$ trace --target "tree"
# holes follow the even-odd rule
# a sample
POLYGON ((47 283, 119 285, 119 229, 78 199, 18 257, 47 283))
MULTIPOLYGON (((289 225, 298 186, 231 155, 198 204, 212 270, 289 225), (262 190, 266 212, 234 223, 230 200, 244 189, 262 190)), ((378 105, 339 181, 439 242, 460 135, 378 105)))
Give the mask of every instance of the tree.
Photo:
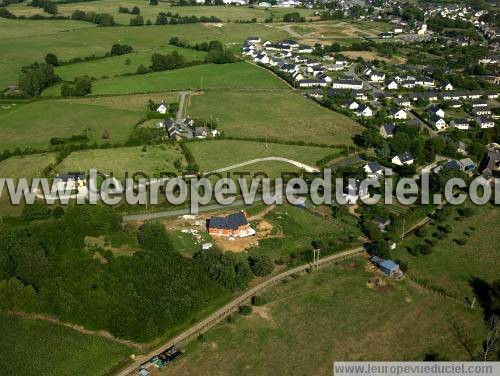
POLYGON ((164 12, 160 12, 157 17, 155 23, 157 25, 164 25, 168 24, 168 18, 164 12))
POLYGON ((22 215, 21 213, 22 218, 26 221, 45 219, 49 218, 50 211, 47 205, 43 201, 39 200, 35 200, 33 204, 30 205, 26 204, 23 208, 22 215))
POLYGON ((143 26, 144 24, 144 20, 142 16, 141 15, 137 15, 137 16, 131 19, 130 20, 130 26, 143 26))
POLYGON ((71 96, 72 94, 72 89, 68 83, 64 83, 61 87, 61 96, 66 97, 71 96))
POLYGON ((254 275, 260 277, 266 276, 272 272, 274 268, 273 263, 270 257, 266 255, 258 255, 250 257, 249 261, 251 269, 254 275))
POLYGON ((87 76, 83 76, 81 77, 77 77, 73 91, 73 95, 78 96, 84 96, 91 93, 92 88, 92 84, 91 79, 87 76))
POLYGON ((131 11, 130 13, 135 15, 139 15, 140 13, 140 8, 139 8, 136 6, 134 6, 131 11))
POLYGON ((164 227, 161 223, 157 222, 150 222, 144 224, 140 229, 137 236, 139 244, 145 249, 156 251, 161 251, 163 252, 172 249, 171 243, 167 233, 164 227))
POLYGON ((117 56, 127 54, 132 52, 133 50, 132 46, 125 44, 118 44, 116 43, 112 45, 111 51, 111 55, 113 56, 117 56))
POLYGON ((50 65, 54 66, 58 66, 59 64, 58 58, 56 55, 52 53, 48 53, 45 57, 45 62, 50 65))

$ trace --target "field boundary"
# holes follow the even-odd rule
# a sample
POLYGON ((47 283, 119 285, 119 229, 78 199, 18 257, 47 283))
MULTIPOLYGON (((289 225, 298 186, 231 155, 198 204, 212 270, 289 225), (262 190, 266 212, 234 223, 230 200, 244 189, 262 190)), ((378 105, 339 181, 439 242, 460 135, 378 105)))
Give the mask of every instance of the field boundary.
MULTIPOLYGON (((206 318, 162 345, 145 356, 138 357, 134 363, 116 374, 118 376, 128 376, 134 374, 145 362, 174 345, 185 342, 205 332, 231 314, 237 311, 238 307, 250 299, 255 295, 263 291, 281 281, 295 274, 310 270, 314 265, 308 263, 281 273, 270 278, 256 286, 250 289, 206 318)), ((343 252, 320 259, 315 265, 317 267, 323 266, 365 253, 363 247, 358 247, 343 252)))

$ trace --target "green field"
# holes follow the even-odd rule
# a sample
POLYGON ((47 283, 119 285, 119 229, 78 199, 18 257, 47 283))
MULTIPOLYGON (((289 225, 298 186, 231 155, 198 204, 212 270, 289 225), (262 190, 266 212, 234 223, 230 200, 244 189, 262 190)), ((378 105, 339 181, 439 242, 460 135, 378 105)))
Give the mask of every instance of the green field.
MULTIPOLYGON (((316 147, 289 145, 268 143, 266 149, 266 144, 261 142, 228 140, 212 140, 214 141, 194 142, 186 144, 193 155, 197 163, 201 170, 206 172, 230 166, 236 164, 259 158, 272 157, 281 157, 290 159, 313 166, 321 159, 338 151, 337 149, 316 147)), ((284 162, 276 162, 275 161, 258 163, 277 164, 283 168, 283 171, 295 170, 295 166, 284 162)), ((242 171, 252 167, 251 165, 238 169, 242 171)))
POLYGON ((176 36, 186 39, 192 43, 213 40, 219 40, 226 43, 241 43, 248 35, 258 35, 265 38, 274 40, 288 38, 288 33, 279 29, 269 28, 261 24, 241 24, 231 23, 219 28, 212 25, 199 24, 131 27, 92 27, 80 28, 81 23, 75 23, 74 29, 67 32, 60 32, 60 25, 64 25, 65 21, 58 21, 6 20, 0 19, 2 33, 14 34, 7 38, 0 37, 0 48, 3 52, 0 56, 0 88, 16 83, 21 67, 37 61, 42 61, 45 55, 50 52, 56 54, 60 60, 68 60, 72 58, 93 55, 102 56, 109 51, 114 43, 128 43, 137 51, 146 50, 167 45, 170 38, 176 36), (42 22, 35 33, 31 31, 31 26, 42 22), (45 24, 47 31, 42 28, 45 24))
POLYGON ((103 173, 108 174, 112 173, 117 178, 121 180, 125 177, 126 171, 130 175, 137 172, 141 172, 149 176, 156 176, 162 172, 169 172, 180 173, 173 164, 176 159, 183 160, 182 152, 179 146, 163 145, 158 146, 148 146, 144 152, 142 147, 127 147, 108 149, 76 151, 72 153, 59 164, 56 169, 58 172, 77 171, 87 171, 94 168, 103 173))
POLYGON ((361 126, 356 122, 345 116, 326 109, 296 93, 290 92, 277 92, 255 91, 250 92, 230 91, 219 92, 209 92, 191 97, 191 105, 187 110, 187 114, 192 117, 206 118, 210 115, 216 118, 219 127, 227 136, 276 139, 282 141, 287 141, 336 145, 352 143, 352 137, 356 134, 361 132, 361 126))
MULTIPOLYGON (((42 154, 38 154, 23 156, 18 156, 12 157, 0 162, 0 178, 11 178, 15 179, 24 178, 30 179, 34 177, 42 177, 44 168, 55 162, 55 153, 44 153, 42 154)), ((19 215, 22 210, 22 205, 12 205, 9 200, 6 188, 5 187, 0 198, 0 216, 13 215, 19 215)))
MULTIPOLYGON (((500 261, 500 250, 498 246, 500 239, 499 231, 492 231, 500 226, 500 213, 497 208, 489 205, 485 206, 475 206, 469 203, 469 207, 473 208, 474 214, 470 217, 457 221, 458 214, 452 214, 443 224, 449 224, 452 230, 445 239, 437 241, 433 252, 429 255, 420 255, 416 257, 409 254, 405 249, 418 242, 423 242, 413 234, 398 246, 398 250, 393 255, 409 263, 409 276, 422 280, 428 281, 431 286, 442 289, 448 294, 461 300, 465 298, 472 299, 473 295, 470 283, 472 278, 480 278, 489 283, 498 277, 500 261), (466 239, 467 243, 459 246, 454 240, 466 239)), ((427 225, 426 230, 429 234, 428 238, 432 238, 432 234, 437 231, 436 225, 427 225)))
POLYGON ((58 325, 42 321, 16 317, 0 314, 0 326, 2 335, 0 365, 3 375, 41 375, 53 376, 74 375, 101 375, 125 359, 132 352, 128 348, 111 342, 101 337, 95 337, 79 333, 74 330, 58 325))
POLYGON ((79 76, 87 75, 94 78, 112 77, 118 75, 128 74, 137 72, 137 68, 141 65, 148 67, 151 63, 151 55, 154 53, 167 54, 175 51, 184 56, 187 61, 200 60, 204 60, 205 52, 171 46, 167 46, 148 50, 144 50, 120 56, 115 56, 107 58, 86 62, 76 64, 64 65, 56 68, 56 74, 64 80, 70 81, 79 76))
MULTIPOLYGON (((263 89, 286 88, 285 84, 279 79, 268 72, 245 62, 220 65, 207 64, 173 70, 126 77, 120 77, 98 80, 93 83, 92 94, 100 95, 105 94, 125 94, 180 90, 187 89, 225 89, 242 88, 263 89)), ((60 86, 54 86, 45 91, 43 95, 48 96, 60 95, 60 86)))
POLYGON ((367 287, 367 281, 375 276, 380 278, 380 274, 364 270, 366 260, 359 259, 343 263, 339 266, 331 266, 280 284, 263 294, 268 301, 266 305, 254 308, 254 312, 248 317, 238 317, 236 324, 222 323, 206 333, 203 341, 194 340, 187 346, 184 356, 163 370, 161 375, 191 375, 204 373, 215 368, 217 375, 332 375, 332 361, 365 360, 422 360, 426 353, 435 352, 450 359, 471 360, 469 355, 458 339, 451 325, 456 324, 469 337, 473 353, 479 352, 484 333, 481 309, 472 310, 440 298, 407 282, 390 281, 388 286, 375 290, 367 287))
POLYGON ((51 101, 39 101, 26 104, 18 104, 14 110, 0 116, 0 128, 2 135, 0 142, 0 150, 31 147, 45 149, 49 147, 49 142, 52 137, 68 137, 85 133, 89 136, 91 142, 103 143, 102 135, 105 129, 109 132, 109 142, 125 142, 134 125, 143 116, 144 111, 121 109, 114 109, 96 104, 83 103, 77 100, 53 100, 51 101))

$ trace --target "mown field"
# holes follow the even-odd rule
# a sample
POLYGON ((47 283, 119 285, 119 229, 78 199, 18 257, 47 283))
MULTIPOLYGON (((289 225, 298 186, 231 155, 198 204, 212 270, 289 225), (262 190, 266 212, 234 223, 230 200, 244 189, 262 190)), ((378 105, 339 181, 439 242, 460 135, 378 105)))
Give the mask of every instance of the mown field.
POLYGON ((0 128, 2 135, 0 142, 0 150, 32 147, 36 148, 47 149, 51 138, 56 137, 64 138, 76 135, 87 134, 91 142, 102 143, 106 141, 102 137, 105 130, 109 131, 109 142, 122 142, 126 141, 134 125, 144 115, 144 111, 121 109, 114 109, 96 104, 88 104, 75 100, 54 100, 52 101, 40 101, 27 104, 18 104, 15 110, 0 116, 0 128))
POLYGON ((187 110, 187 114, 192 117, 206 117, 210 115, 216 118, 219 127, 227 136, 276 139, 282 141, 287 141, 336 145, 352 143, 352 137, 356 134, 361 132, 361 126, 350 118, 326 109, 303 97, 293 92, 277 92, 255 91, 248 92, 238 91, 223 91, 219 92, 208 92, 202 95, 191 96, 191 104, 187 110))
POLYGON ((474 210, 472 217, 459 219, 459 214, 453 214, 444 222, 439 224, 425 226, 427 238, 435 239, 436 243, 434 250, 430 255, 423 255, 413 256, 406 251, 407 248, 424 241, 413 235, 409 236, 405 241, 398 246, 398 250, 394 252, 394 256, 408 263, 410 276, 419 280, 426 281, 432 286, 441 289, 450 295, 460 299, 472 300, 474 294, 471 285, 472 278, 479 278, 489 283, 499 277, 500 249, 498 245, 500 241, 499 231, 491 230, 500 227, 500 214, 499 209, 490 205, 482 206, 475 206, 469 202, 468 206, 474 210), (451 233, 442 240, 436 239, 431 235, 438 232, 437 226, 450 225, 451 233), (459 245, 456 240, 465 239, 467 244, 459 245))
MULTIPOLYGON (((213 64, 207 64, 173 70, 126 77, 120 77, 98 80, 93 83, 92 94, 98 95, 107 94, 129 94, 190 89, 194 90, 203 89, 229 89, 238 88, 267 89, 284 88, 288 87, 282 81, 268 72, 245 62, 219 65, 213 64)), ((46 90, 42 95, 49 96, 55 96, 60 95, 60 86, 55 86, 46 90)))
POLYGON ((389 281, 389 285, 375 290, 367 286, 367 281, 381 274, 364 271, 366 261, 359 258, 304 275, 278 285, 263 295, 269 301, 266 305, 254 308, 254 312, 248 317, 238 317, 235 324, 222 323, 204 335, 203 341, 194 340, 186 348, 186 352, 182 358, 162 370, 161 375, 190 375, 202 373, 225 375, 332 375, 332 361, 351 360, 422 360, 426 353, 436 352, 450 359, 470 360, 470 356, 460 342, 453 327, 457 327, 467 334, 474 352, 478 352, 484 332, 480 309, 473 310, 440 298, 407 282, 389 281))
POLYGON ((132 352, 127 347, 113 343, 103 338, 85 335, 65 327, 42 321, 15 317, 0 313, 0 325, 2 336, 0 344, 0 368, 3 375, 38 375, 42 376, 99 375, 105 374, 108 370, 119 363, 132 352))
MULTIPOLYGON (((263 142, 244 141, 234 140, 215 140, 211 141, 186 143, 186 145, 194 157, 198 165, 202 171, 206 172, 230 166, 236 164, 259 158, 272 157, 281 157, 290 159, 313 166, 321 159, 338 151, 339 149, 267 143, 267 145, 263 142)), ((260 162, 265 163, 278 164, 283 167, 293 169, 296 167, 285 162, 273 162, 260 162)), ((252 166, 246 166, 239 169, 241 171, 246 170, 252 166)))
MULTIPOLYGON (((55 162, 55 153, 44 153, 42 154, 38 154, 23 156, 18 156, 12 157, 0 162, 0 178, 12 178, 16 180, 20 178, 30 179, 34 177, 42 177, 44 168, 55 162)), ((4 186, 4 190, 1 192, 0 203, 0 216, 14 215, 18 215, 21 213, 23 205, 12 205, 9 199, 7 190, 4 186)))
MULTIPOLYGON (((259 21, 263 21, 271 16, 277 21, 281 21, 284 14, 291 12, 290 9, 281 9, 252 8, 244 6, 173 6, 173 4, 165 2, 161 2, 157 5, 153 6, 141 0, 128 0, 124 1, 116 0, 101 0, 98 2, 91 2, 67 4, 58 4, 58 13, 62 15, 69 16, 76 10, 82 10, 86 12, 107 13, 112 14, 116 22, 122 25, 129 25, 129 21, 134 15, 118 12, 119 7, 126 7, 130 10, 135 6, 139 7, 145 22, 149 20, 154 23, 159 12, 177 14, 184 16, 214 16, 225 22, 240 20, 248 21, 254 18, 259 21)), ((26 6, 26 4, 17 4, 7 7, 11 12, 17 15, 22 15, 45 14, 45 12, 41 9, 26 6)), ((314 13, 313 10, 303 9, 297 9, 298 12, 305 16, 310 16, 314 13)))
POLYGON ((204 52, 172 46, 166 46, 147 50, 143 50, 129 54, 80 63, 76 64, 64 65, 56 68, 56 74, 64 80, 70 81, 79 76, 87 75, 94 78, 103 78, 112 77, 118 75, 136 73, 139 66, 143 65, 147 67, 151 65, 151 55, 155 53, 165 54, 169 54, 175 51, 184 57, 186 61, 203 60, 205 56, 204 52))
POLYGON ((61 30, 66 21, 57 21, 7 20, 1 19, 0 50, 4 52, 0 55, 0 88, 16 83, 21 67, 43 59, 48 52, 55 53, 62 60, 93 55, 102 56, 109 51, 114 43, 125 43, 130 45, 137 51, 146 50, 167 45, 170 38, 176 35, 193 43, 214 40, 219 40, 225 43, 240 43, 250 35, 256 35, 272 40, 283 39, 289 36, 285 30, 269 28, 261 24, 242 24, 230 23, 219 27, 209 24, 196 24, 132 27, 98 27, 89 23, 68 23, 65 33, 61 30), (31 30, 31 25, 36 25, 36 33, 31 30), (4 33, 9 37, 3 37, 4 33))
POLYGON ((183 161, 183 155, 179 146, 166 145, 138 147, 126 147, 109 149, 87 150, 73 152, 67 157, 57 166, 56 171, 60 172, 75 171, 89 171, 89 169, 96 169, 100 172, 107 174, 113 174, 113 176, 121 180, 125 178, 125 173, 128 173, 129 177, 137 171, 152 177, 164 172, 180 173, 174 166, 174 160, 183 161))

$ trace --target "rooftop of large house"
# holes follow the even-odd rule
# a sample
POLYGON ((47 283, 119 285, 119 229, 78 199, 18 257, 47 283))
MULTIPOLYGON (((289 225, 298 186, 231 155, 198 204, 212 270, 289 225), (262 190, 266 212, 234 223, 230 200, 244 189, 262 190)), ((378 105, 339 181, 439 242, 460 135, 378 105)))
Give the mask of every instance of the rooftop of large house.
POLYGON ((247 225, 248 222, 243 212, 240 212, 229 215, 225 217, 213 217, 208 220, 208 227, 211 228, 223 229, 232 230, 237 230, 241 226, 247 225))

